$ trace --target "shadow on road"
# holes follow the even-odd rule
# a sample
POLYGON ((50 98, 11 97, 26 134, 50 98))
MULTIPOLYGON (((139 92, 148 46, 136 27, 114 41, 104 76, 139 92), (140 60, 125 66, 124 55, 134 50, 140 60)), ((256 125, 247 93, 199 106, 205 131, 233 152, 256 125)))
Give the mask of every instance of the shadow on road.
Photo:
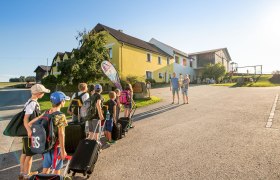
POLYGON ((134 122, 135 121, 139 121, 156 115, 159 114, 169 111, 176 108, 180 107, 183 104, 167 104, 169 105, 165 105, 158 108, 152 109, 148 111, 140 113, 136 115, 132 118, 134 122))

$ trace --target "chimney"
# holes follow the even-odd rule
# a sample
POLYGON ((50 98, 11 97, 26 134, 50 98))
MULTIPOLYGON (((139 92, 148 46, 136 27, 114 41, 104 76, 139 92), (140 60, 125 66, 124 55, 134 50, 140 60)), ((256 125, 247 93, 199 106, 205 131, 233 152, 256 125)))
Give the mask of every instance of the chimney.
POLYGON ((120 29, 118 31, 123 33, 123 31, 124 30, 120 29))

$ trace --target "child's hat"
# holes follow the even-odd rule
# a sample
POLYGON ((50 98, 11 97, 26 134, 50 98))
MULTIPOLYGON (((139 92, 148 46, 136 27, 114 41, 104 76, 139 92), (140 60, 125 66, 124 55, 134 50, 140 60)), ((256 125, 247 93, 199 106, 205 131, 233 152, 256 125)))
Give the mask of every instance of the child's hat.
POLYGON ((58 104, 64 100, 70 100, 70 97, 65 95, 64 93, 60 91, 55 91, 57 92, 52 93, 50 97, 50 102, 51 100, 52 104, 58 104))
POLYGON ((94 90, 102 90, 102 86, 100 84, 96 84, 94 88, 94 90))
POLYGON ((40 84, 36 84, 31 87, 31 92, 32 94, 43 93, 50 93, 50 90, 45 88, 43 85, 40 84))

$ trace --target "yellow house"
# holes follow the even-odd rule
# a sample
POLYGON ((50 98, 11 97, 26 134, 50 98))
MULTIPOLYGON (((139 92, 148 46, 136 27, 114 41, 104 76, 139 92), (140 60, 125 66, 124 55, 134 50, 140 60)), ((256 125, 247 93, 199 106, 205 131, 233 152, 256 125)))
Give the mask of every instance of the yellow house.
POLYGON ((101 24, 97 24, 93 30, 96 32, 106 31, 108 37, 106 46, 108 50, 110 58, 109 60, 116 68, 120 72, 120 77, 124 79, 129 75, 136 76, 147 79, 153 79, 157 82, 168 82, 168 74, 172 71, 172 67, 168 64, 170 64, 170 59, 173 57, 164 52, 152 44, 147 42, 131 36, 124 33, 120 30, 116 30, 101 24))
POLYGON ((61 73, 58 70, 58 65, 59 63, 69 59, 72 58, 73 58, 75 49, 73 49, 72 52, 69 52, 65 51, 64 53, 60 52, 57 52, 57 53, 53 59, 51 69, 51 74, 54 75, 58 75, 61 73))

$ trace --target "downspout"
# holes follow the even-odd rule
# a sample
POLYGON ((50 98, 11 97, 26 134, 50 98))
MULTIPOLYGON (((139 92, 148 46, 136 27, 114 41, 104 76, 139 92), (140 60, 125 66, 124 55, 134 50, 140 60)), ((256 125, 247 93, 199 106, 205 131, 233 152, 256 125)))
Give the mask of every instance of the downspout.
POLYGON ((122 48, 124 45, 124 43, 121 43, 121 70, 120 75, 122 80, 123 72, 123 57, 122 48))

